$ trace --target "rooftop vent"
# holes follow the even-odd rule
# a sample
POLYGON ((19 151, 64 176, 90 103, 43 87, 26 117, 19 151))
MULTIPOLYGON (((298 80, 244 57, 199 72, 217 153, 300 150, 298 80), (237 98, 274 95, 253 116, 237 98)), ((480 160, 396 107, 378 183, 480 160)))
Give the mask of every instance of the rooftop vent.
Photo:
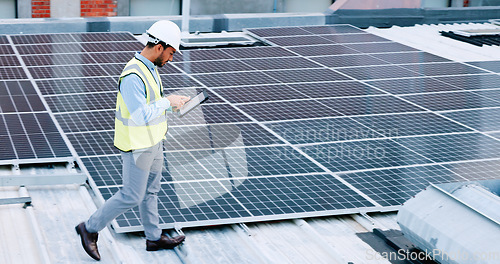
POLYGON ((477 46, 490 45, 500 45, 500 28, 490 28, 488 29, 477 29, 457 30, 445 32, 444 31, 439 32, 444 36, 469 43, 477 46))

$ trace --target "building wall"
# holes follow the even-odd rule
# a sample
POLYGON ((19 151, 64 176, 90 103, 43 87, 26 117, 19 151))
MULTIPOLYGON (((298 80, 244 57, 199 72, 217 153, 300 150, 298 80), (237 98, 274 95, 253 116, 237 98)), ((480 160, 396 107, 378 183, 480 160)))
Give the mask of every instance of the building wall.
POLYGON ((80 17, 96 17, 117 16, 117 0, 81 0, 81 12, 80 17))
POLYGON ((47 18, 51 17, 50 0, 32 0, 32 17, 35 18, 47 18))

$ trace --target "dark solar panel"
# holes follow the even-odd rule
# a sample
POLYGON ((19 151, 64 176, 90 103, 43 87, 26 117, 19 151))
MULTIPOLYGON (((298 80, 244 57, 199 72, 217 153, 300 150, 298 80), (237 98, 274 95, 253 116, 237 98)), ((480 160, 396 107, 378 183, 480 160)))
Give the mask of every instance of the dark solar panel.
POLYGON ((444 162, 459 161, 481 159, 500 158, 500 141, 497 140, 478 133, 473 133, 471 134, 459 134, 417 137, 411 138, 401 138, 397 139, 397 142, 409 149, 426 157, 435 162, 444 162))
MULTIPOLYGON (((125 32, 112 32, 102 33, 98 32, 100 33, 73 33, 72 36, 77 42, 107 42, 128 41, 137 41, 137 40, 131 33, 125 32)), ((119 45, 123 43, 121 43, 113 43, 113 45, 119 45)))
POLYGON ((487 74, 485 75, 474 75, 452 76, 439 76, 434 78, 438 80, 460 88, 468 90, 483 89, 493 89, 500 88, 500 76, 493 74, 487 74))
POLYGON ((270 77, 279 81, 283 83, 294 83, 313 82, 332 81, 349 80, 349 78, 333 70, 327 69, 293 69, 291 70, 283 70, 279 71, 275 70, 271 71, 265 71, 264 73, 270 77))
POLYGON ((446 62, 451 61, 442 57, 425 52, 403 52, 399 53, 374 54, 370 55, 383 60, 395 64, 417 63, 440 62, 446 62))
POLYGON ((2 151, 0 151, 0 160, 21 159, 45 159, 63 157, 71 157, 72 155, 48 113, 24 113, 20 114, 12 114, 0 115, 0 136, 5 142, 1 143, 2 147, 2 151))
POLYGON ((425 94, 405 96, 401 97, 404 99, 412 102, 427 109, 434 111, 456 110, 463 109, 470 109, 492 107, 496 107, 500 106, 500 102, 495 101, 491 99, 481 96, 471 92, 449 92, 451 93, 425 94))
POLYGON ((312 35, 314 34, 310 32, 298 27, 286 27, 284 28, 264 28, 248 29, 249 32, 256 35, 260 37, 266 37, 285 36, 308 35, 312 35))
POLYGON ((431 183, 435 184, 440 183, 463 181, 464 178, 452 173, 443 166, 435 165, 423 166, 361 172, 341 174, 340 177, 345 180, 383 206, 397 206, 401 205, 413 196, 425 188, 431 183))
POLYGON ((380 65, 389 64, 389 63, 375 57, 371 55, 361 54, 357 54, 353 55, 331 56, 312 57, 311 60, 326 66, 329 67, 344 67, 357 66, 380 65))
POLYGON ((393 78, 411 77, 422 76, 423 74, 403 68, 399 66, 395 65, 384 65, 380 66, 369 66, 363 67, 343 68, 335 69, 356 79, 361 80, 388 79, 393 78))
POLYGON ((27 67, 28 68, 34 79, 39 79, 62 78, 80 77, 101 76, 109 76, 107 72, 99 65, 95 64, 87 64, 83 65, 75 65, 53 66, 27 67))
POLYGON ((126 51, 139 51, 143 49, 144 45, 139 42, 135 41, 127 41, 129 42, 108 43, 104 42, 104 43, 99 42, 95 43, 91 43, 87 42, 83 43, 80 44, 86 52, 110 52, 121 51, 119 52, 126 51))
POLYGON ((346 46, 353 49, 363 53, 373 53, 392 52, 413 51, 418 51, 418 50, 402 44, 394 42, 389 42, 385 43, 370 43, 348 44, 343 44, 346 46))
POLYGON ((232 86, 249 85, 266 84, 279 83, 279 81, 270 76, 266 73, 254 71, 248 72, 236 72, 224 73, 202 74, 192 75, 193 77, 201 82, 208 87, 225 87, 232 86))
POLYGON ((353 117, 354 120, 379 133, 387 137, 400 137, 417 135, 436 134, 464 132, 468 132, 472 130, 464 126, 433 113, 417 113, 413 114, 405 114, 383 115, 360 117, 353 117))
POLYGON ((301 148, 305 153, 329 169, 334 172, 362 170, 391 167, 403 166, 432 163, 432 161, 421 155, 417 154, 411 149, 406 148, 394 141, 389 139, 376 139, 374 140, 367 140, 325 144, 306 146, 301 148))
POLYGON ((479 61, 477 62, 467 62, 467 64, 473 65, 481 68, 487 70, 498 73, 500 73, 500 61, 479 61))
POLYGON ((389 93, 396 94, 428 93, 448 91, 464 90, 459 87, 440 81, 434 78, 428 77, 424 77, 422 78, 408 78, 396 79, 373 81, 368 81, 367 83, 375 87, 383 90, 389 93))
POLYGON ((339 97, 356 96, 370 95, 383 94, 383 92, 372 88, 360 82, 356 81, 343 81, 341 82, 325 82, 313 83, 293 84, 289 84, 290 87, 299 92, 306 95, 311 98, 339 97))
POLYGON ((237 107, 259 121, 291 120, 295 119, 312 118, 336 116, 342 115, 339 112, 334 110, 328 106, 315 100, 305 100, 301 101, 284 101, 278 102, 262 103, 238 105, 237 107), (305 110, 303 106, 314 106, 314 109, 309 110, 305 110))
POLYGON ((294 46, 311 45, 330 44, 333 42, 325 38, 324 38, 320 36, 295 36, 291 37, 278 37, 266 38, 266 41, 276 45, 285 47, 288 46, 294 46))
POLYGON ((483 109, 462 111, 443 113, 443 115, 453 120, 472 128, 483 132, 488 131, 500 131, 500 108, 494 108, 492 109, 483 109))
POLYGON ((110 91, 117 91, 117 85, 118 79, 114 77, 100 77, 96 78, 95 77, 91 78, 79 78, 63 79, 59 79, 37 80, 36 83, 38 87, 43 95, 63 94, 72 93, 86 93, 110 91))
POLYGON ((94 131, 105 130, 113 130, 114 126, 115 110, 108 110, 106 111, 95 111, 75 113, 56 114, 55 116, 57 121, 60 125, 62 129, 65 133, 78 132, 94 131))
POLYGON ((450 63, 437 63, 419 64, 401 65, 401 67, 405 68, 426 76, 454 75, 475 74, 487 73, 486 71, 476 68, 464 64, 452 62, 450 63))
POLYGON ((63 95, 44 97, 53 112, 73 112, 93 110, 108 110, 115 109, 116 103, 117 92, 107 92, 103 93, 90 93, 71 95, 63 95))
POLYGON ((0 55, 9 54, 14 54, 14 50, 12 49, 10 45, 0 45, 0 55))
POLYGON ((350 25, 331 25, 327 26, 318 26, 300 27, 303 29, 314 34, 335 34, 354 33, 364 33, 364 31, 360 30, 360 29, 350 25))
POLYGON ((323 142, 330 142, 376 138, 389 135, 391 131, 388 130, 385 134, 379 133, 383 130, 373 130, 350 118, 346 117, 338 117, 340 118, 316 119, 280 122, 266 123, 267 126, 284 139, 292 144, 309 144, 323 142))
POLYGON ((64 43, 75 42, 77 41, 71 36, 73 35, 70 34, 38 34, 34 35, 12 35, 11 37, 14 44, 19 45, 26 44, 28 45, 37 44, 64 43))
POLYGON ((276 47, 262 46, 260 47, 253 47, 237 48, 231 49, 225 48, 227 49, 221 49, 224 53, 229 55, 233 58, 241 59, 256 58, 284 57, 297 56, 289 51, 281 47, 276 47))
POLYGON ((16 56, 6 55, 0 55, 0 67, 17 66, 21 66, 21 65, 17 57, 16 56))
POLYGON ((26 45, 17 45, 16 47, 21 55, 44 54, 70 53, 79 53, 84 52, 83 47, 77 43, 63 43, 59 44, 48 44, 26 45))
POLYGON ((316 56, 333 55, 356 54, 360 53, 360 52, 354 49, 345 46, 343 45, 334 44, 330 45, 323 45, 309 46, 293 47, 289 47, 288 49, 300 55, 305 56, 316 56))
POLYGON ((0 67, 0 75, 2 80, 11 79, 26 79, 28 78, 22 67, 0 67))
POLYGON ((413 112, 424 111, 424 109, 392 96, 372 96, 370 97, 360 97, 338 98, 321 100, 322 103, 344 115, 362 115, 383 114, 392 113, 413 112))
POLYGON ((4 35, 0 35, 0 44, 9 44, 7 37, 4 35))
MULTIPOLYGON (((279 45, 298 45, 294 47, 268 46, 220 48, 189 50, 174 55, 174 62, 159 69, 165 94, 195 95, 205 88, 211 99, 182 118, 175 113, 167 114, 169 126, 165 148, 165 166, 162 172, 159 208, 162 228, 206 225, 373 211, 381 211, 380 207, 397 206, 429 184, 494 177, 500 155, 497 135, 500 125, 497 121, 500 93, 500 77, 469 64, 458 63, 387 40, 348 25, 253 29, 252 33, 279 45), (447 162, 439 167, 435 162, 447 162), (473 133, 477 130, 491 134, 473 133)), ((77 33, 71 34, 17 35, 12 37, 21 56, 13 56, 13 48, 0 38, 1 78, 14 80, 0 81, 0 159, 71 157, 70 153, 50 116, 55 117, 104 198, 107 199, 121 187, 121 158, 113 144, 117 78, 124 66, 143 46, 130 33, 77 33), (18 57, 23 60, 36 82, 29 81, 20 65, 18 57), (38 92, 42 94, 52 113, 47 113, 38 92)), ((137 208, 117 217, 117 232, 142 230, 137 208)))
POLYGON ((321 35, 321 37, 329 40, 335 43, 345 44, 346 43, 362 43, 369 42, 367 43, 378 42, 390 42, 390 40, 371 34, 341 34, 337 35, 321 35))
POLYGON ((261 85, 257 86, 246 86, 232 87, 216 89, 215 92, 232 103, 264 102, 269 101, 291 100, 296 99, 304 99, 308 98, 308 96, 286 85, 261 85))
POLYGON ((284 57, 282 58, 274 58, 254 59, 250 59, 244 60, 244 63, 251 66, 253 69, 262 70, 285 69, 308 68, 319 68, 323 66, 317 64, 304 58, 300 57, 284 57))
POLYGON ((91 64, 95 63, 91 56, 85 53, 68 53, 64 54, 59 54, 39 55, 35 56, 29 55, 22 56, 23 60, 27 66, 34 66, 57 65, 61 65, 84 64, 91 64))

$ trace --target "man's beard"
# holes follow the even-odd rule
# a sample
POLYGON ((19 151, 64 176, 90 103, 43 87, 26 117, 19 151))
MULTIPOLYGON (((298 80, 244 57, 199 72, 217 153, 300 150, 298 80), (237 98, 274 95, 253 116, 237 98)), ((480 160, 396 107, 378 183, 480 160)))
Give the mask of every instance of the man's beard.
POLYGON ((154 65, 158 67, 162 67, 164 66, 163 62, 161 58, 161 56, 157 57, 153 63, 154 65))

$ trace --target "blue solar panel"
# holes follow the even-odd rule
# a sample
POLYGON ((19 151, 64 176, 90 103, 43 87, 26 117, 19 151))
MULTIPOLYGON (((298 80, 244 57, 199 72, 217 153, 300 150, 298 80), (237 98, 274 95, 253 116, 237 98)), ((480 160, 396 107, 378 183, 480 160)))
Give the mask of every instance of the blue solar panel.
MULTIPOLYGON (((164 153, 165 166, 162 172, 159 209, 162 228, 198 226, 375 211, 394 209, 430 183, 497 178, 495 171, 500 159, 499 131, 500 77, 495 72, 496 63, 457 63, 383 38, 349 25, 330 25, 281 28, 250 29, 251 34, 276 46, 234 47, 188 50, 174 56, 174 61, 159 70, 165 94, 183 94, 192 96, 206 88, 211 99, 184 117, 168 113, 169 128, 164 153)), ((0 37, 0 75, 9 81, 0 82, 0 125, 0 144, 0 155, 13 158, 20 153, 30 157, 50 155, 46 148, 38 150, 25 143, 27 139, 54 147, 59 146, 54 136, 62 138, 55 126, 39 126, 34 123, 46 120, 37 115, 26 117, 16 113, 39 110, 49 117, 53 114, 92 179, 90 184, 106 200, 121 187, 121 158, 113 143, 117 77, 125 64, 142 46, 130 33, 79 33, 11 36, 21 56, 0 37), (29 80, 18 58, 24 61, 33 80, 29 80), (19 115, 24 124, 10 119, 19 115), (101 43, 119 41, 120 45, 101 43), (32 133, 15 133, 24 129, 32 133)), ((117 218, 114 228, 119 232, 142 230, 138 209, 134 208, 117 218)))

